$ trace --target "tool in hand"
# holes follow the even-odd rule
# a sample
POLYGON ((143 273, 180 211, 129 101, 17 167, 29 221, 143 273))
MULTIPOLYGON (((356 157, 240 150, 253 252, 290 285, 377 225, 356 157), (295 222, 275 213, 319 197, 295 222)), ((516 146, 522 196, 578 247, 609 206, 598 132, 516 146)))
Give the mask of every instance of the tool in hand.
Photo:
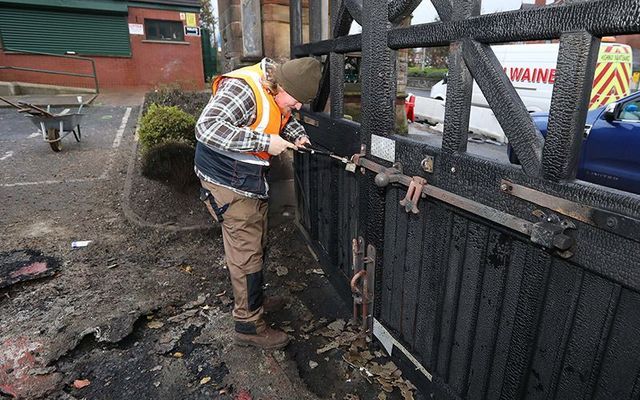
POLYGON ((321 150, 316 149, 311 147, 299 146, 298 147, 298 151, 301 152, 306 152, 313 155, 315 154, 327 156, 333 158, 342 162, 346 164, 350 163, 350 160, 348 158, 339 156, 332 152, 321 150))

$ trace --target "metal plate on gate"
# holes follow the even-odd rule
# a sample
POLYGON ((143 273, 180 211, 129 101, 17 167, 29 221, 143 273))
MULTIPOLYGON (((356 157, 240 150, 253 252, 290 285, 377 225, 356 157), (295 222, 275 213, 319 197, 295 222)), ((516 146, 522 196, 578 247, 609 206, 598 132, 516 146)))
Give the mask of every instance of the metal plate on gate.
POLYGON ((371 155, 390 162, 395 162, 395 141, 391 139, 384 137, 376 135, 371 135, 371 155))

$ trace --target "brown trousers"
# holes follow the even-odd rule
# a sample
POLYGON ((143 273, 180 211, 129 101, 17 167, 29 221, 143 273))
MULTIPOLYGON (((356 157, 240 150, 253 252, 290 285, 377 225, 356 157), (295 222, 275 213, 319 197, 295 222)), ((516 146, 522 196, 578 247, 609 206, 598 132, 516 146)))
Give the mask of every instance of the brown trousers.
MULTIPOLYGON (((222 230, 226 262, 230 275, 234 297, 234 306, 233 313, 236 331, 249 334, 261 332, 266 326, 263 318, 263 267, 266 243, 268 200, 254 199, 238 194, 224 187, 201 181, 202 186, 210 192, 218 208, 229 206, 222 215, 222 230)), ((212 216, 219 221, 208 199, 205 203, 212 216)))

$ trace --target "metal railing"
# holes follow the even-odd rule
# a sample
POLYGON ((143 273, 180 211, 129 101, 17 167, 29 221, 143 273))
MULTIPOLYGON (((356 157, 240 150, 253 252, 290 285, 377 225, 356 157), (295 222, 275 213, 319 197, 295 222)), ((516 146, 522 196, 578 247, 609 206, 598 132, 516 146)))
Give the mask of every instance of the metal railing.
POLYGON ((51 53, 5 48, 4 51, 8 54, 24 54, 39 55, 86 61, 91 64, 92 72, 91 74, 86 74, 42 69, 11 66, 4 66, 0 65, 0 70, 12 70, 42 73, 87 78, 93 78, 95 86, 95 93, 99 93, 99 85, 97 77, 95 62, 92 58, 70 55, 53 54, 51 53))

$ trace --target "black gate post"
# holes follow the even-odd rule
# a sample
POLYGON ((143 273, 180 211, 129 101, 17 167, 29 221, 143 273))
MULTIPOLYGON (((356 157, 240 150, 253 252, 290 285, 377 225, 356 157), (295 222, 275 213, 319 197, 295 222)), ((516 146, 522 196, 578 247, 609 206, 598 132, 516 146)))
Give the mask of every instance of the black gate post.
POLYGON ((385 0, 364 0, 362 7, 368 11, 363 13, 362 54, 361 74, 362 80, 362 129, 365 133, 364 141, 369 149, 371 142, 371 135, 386 136, 393 134, 395 126, 394 112, 394 102, 396 94, 396 85, 395 60, 394 52, 387 45, 387 33, 391 26, 388 17, 388 6, 385 0))
MULTIPOLYGON (((450 45, 449 64, 445 113, 445 121, 442 146, 443 151, 450 152, 456 151, 465 152, 467 148, 467 144, 473 80, 469 70, 464 62, 462 50, 462 43, 458 41, 450 45)), ((480 14, 480 0, 455 0, 452 10, 450 0, 434 0, 433 3, 442 21, 461 20, 480 14)))
POLYGON ((290 56, 292 60, 294 57, 294 51, 295 47, 302 44, 302 11, 301 0, 290 0, 289 8, 290 10, 290 56))
POLYGON ((570 180, 575 179, 580 151, 583 138, 587 109, 586 104, 590 98, 595 68, 599 50, 600 39, 584 31, 563 34, 560 40, 555 87, 553 94, 547 135, 543 152, 543 177, 552 181, 570 180))

